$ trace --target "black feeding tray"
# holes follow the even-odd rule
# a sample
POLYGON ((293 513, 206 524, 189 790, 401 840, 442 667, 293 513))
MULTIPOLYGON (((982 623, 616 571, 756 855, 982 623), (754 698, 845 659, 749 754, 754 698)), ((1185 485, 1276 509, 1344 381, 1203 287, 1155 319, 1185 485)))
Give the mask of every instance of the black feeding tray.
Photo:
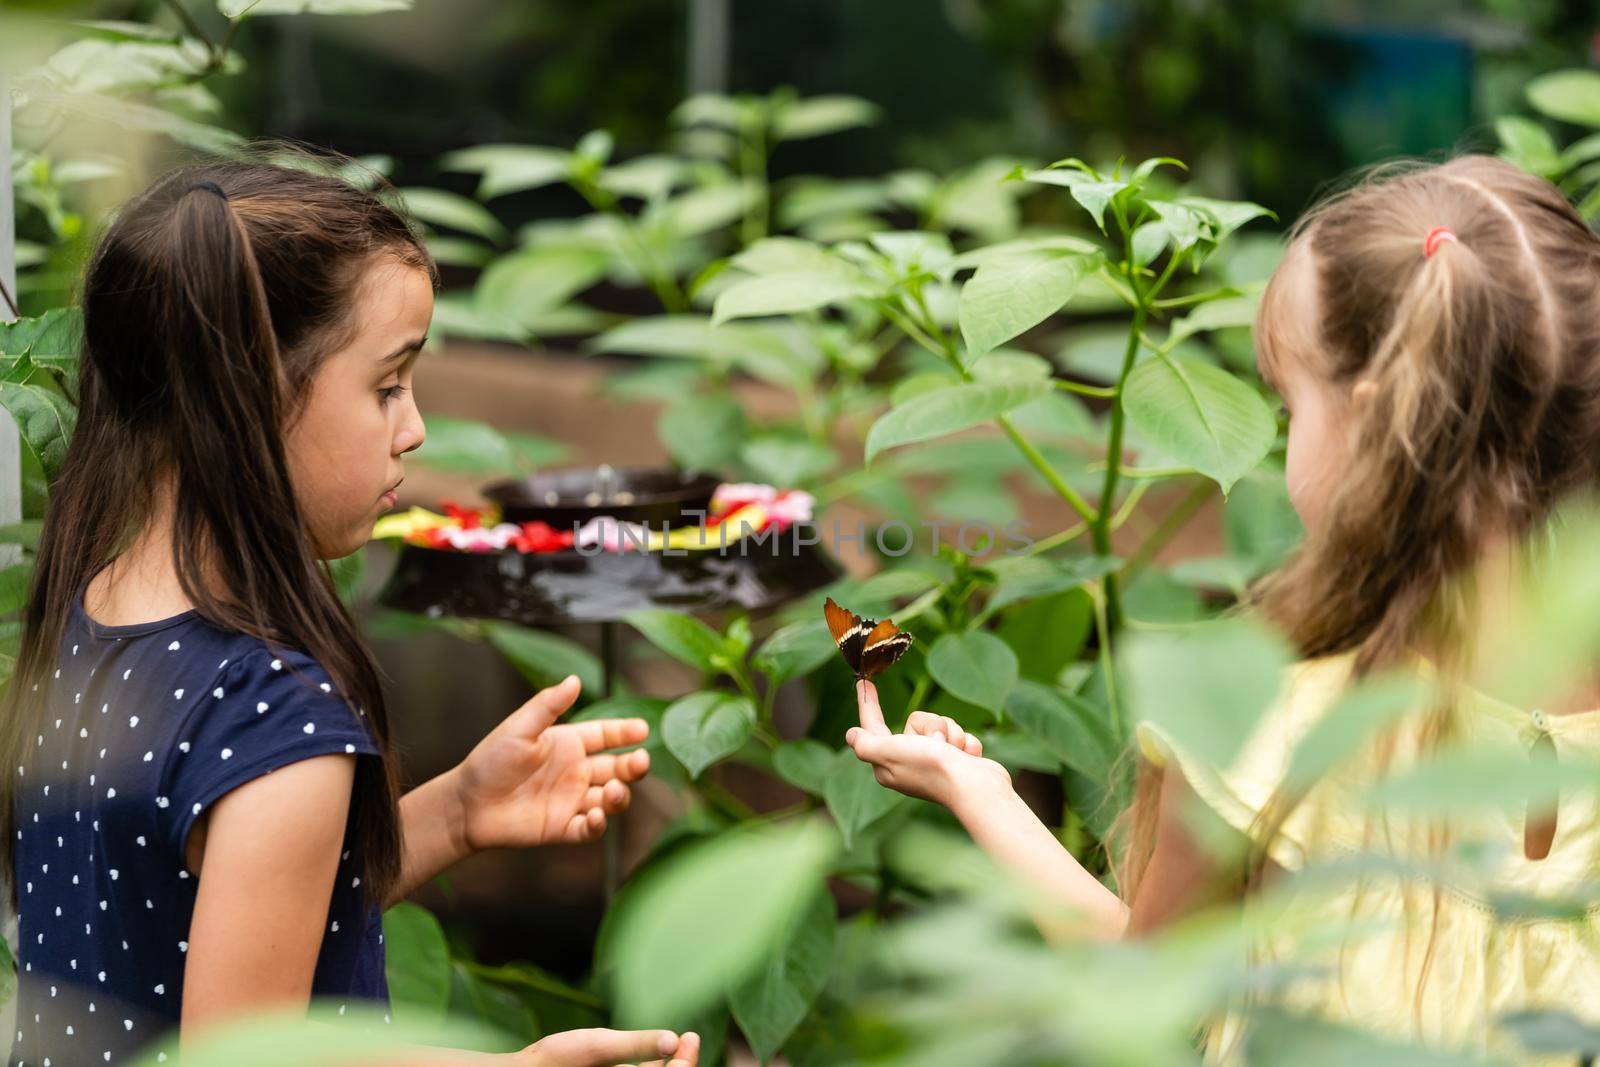
MULTIPOLYGON (((615 621, 641 609, 664 608, 696 613, 735 606, 753 610, 770 607, 825 586, 840 577, 843 569, 818 546, 802 543, 792 529, 760 539, 746 538, 715 548, 673 552, 567 550, 549 553, 451 551, 404 544, 379 601, 387 607, 434 616, 494 618, 532 625, 615 621)), ((506 522, 544 521, 557 529, 572 529, 596 516, 610 515, 624 522, 645 522, 659 530, 663 523, 698 526, 719 480, 708 476, 658 469, 599 469, 560 470, 485 487, 484 495, 499 504, 506 522)))

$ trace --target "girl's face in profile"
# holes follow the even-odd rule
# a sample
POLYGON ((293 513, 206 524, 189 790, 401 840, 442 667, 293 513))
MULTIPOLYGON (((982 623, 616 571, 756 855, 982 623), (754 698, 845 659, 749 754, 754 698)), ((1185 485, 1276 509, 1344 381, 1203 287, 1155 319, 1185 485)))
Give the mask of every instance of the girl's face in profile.
POLYGON ((1348 461, 1350 450, 1350 390, 1329 380, 1319 369, 1315 325, 1319 320, 1314 263, 1300 241, 1288 250, 1273 282, 1274 347, 1272 365, 1261 370, 1281 398, 1289 415, 1286 460, 1287 491, 1294 507, 1307 531, 1318 528, 1325 518, 1324 507, 1348 461))
POLYGON ((395 502, 389 494, 403 478, 403 455, 423 444, 425 430, 411 390, 413 369, 433 315, 433 288, 425 272, 387 257, 375 259, 357 285, 348 343, 325 358, 315 374, 303 406, 287 432, 285 444, 295 494, 319 559, 336 559, 356 551, 369 539, 375 520, 395 502))

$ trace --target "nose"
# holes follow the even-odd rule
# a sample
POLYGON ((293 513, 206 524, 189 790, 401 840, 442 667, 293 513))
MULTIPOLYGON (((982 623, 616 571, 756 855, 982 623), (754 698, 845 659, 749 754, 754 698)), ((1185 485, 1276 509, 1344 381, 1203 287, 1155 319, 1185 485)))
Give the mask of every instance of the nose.
POLYGON ((420 414, 413 404, 407 418, 397 433, 394 440, 394 454, 398 456, 414 451, 423 445, 426 435, 425 425, 420 414))

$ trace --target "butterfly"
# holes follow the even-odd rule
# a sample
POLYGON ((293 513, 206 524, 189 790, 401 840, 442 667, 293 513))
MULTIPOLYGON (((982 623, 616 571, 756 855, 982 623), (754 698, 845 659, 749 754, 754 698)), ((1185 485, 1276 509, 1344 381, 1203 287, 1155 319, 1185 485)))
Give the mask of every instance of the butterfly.
POLYGON ((898 629, 891 619, 881 621, 866 619, 840 606, 831 597, 826 599, 824 607, 826 621, 836 645, 858 680, 870 680, 893 664, 912 644, 912 635, 898 629))

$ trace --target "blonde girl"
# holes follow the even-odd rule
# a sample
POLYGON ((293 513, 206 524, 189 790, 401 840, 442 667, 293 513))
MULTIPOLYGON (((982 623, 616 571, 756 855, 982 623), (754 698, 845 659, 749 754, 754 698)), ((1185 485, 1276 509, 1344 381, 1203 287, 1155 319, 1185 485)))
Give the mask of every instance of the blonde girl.
MULTIPOLYGON (((1288 408, 1287 490, 1308 531, 1301 549, 1255 592, 1254 607, 1286 634, 1303 658, 1239 755, 1229 766, 1210 765, 1151 723, 1140 724, 1138 786, 1115 894, 1079 866, 1016 794, 1005 771, 954 721, 914 711, 903 734, 888 732, 870 683, 860 687, 861 723, 847 739, 884 785, 949 806, 981 846, 1080 917, 1080 932, 1109 939, 1148 932, 1210 905, 1238 899, 1259 882, 1211 847, 1217 829, 1236 835, 1262 876, 1373 850, 1404 862, 1437 859, 1453 840, 1498 843, 1508 856, 1494 872, 1496 888, 1539 898, 1584 894, 1600 862, 1600 815, 1590 797, 1566 796, 1551 812, 1452 822, 1362 807, 1359 794, 1380 776, 1426 760, 1447 740, 1471 739, 1517 748, 1544 742, 1559 760, 1600 755, 1600 686, 1592 676, 1574 691, 1549 693, 1540 708, 1515 708, 1461 685, 1485 640, 1522 540, 1540 530, 1564 498, 1600 487, 1600 242, 1553 186, 1497 159, 1472 156, 1380 175, 1319 206, 1298 224, 1262 302, 1256 332, 1260 368, 1288 408), (1436 697, 1313 787, 1292 795, 1283 784, 1291 753, 1353 678, 1421 666, 1443 682, 1436 697)), ((1329 903, 1329 917, 1374 921, 1384 932, 1339 946, 1326 979, 1298 982, 1284 994, 1291 1008, 1409 1040, 1458 1049, 1516 1051, 1495 1021, 1516 1010, 1550 1007, 1600 1022, 1600 964, 1594 915, 1499 922, 1482 893, 1394 878, 1365 878, 1329 903)), ((1213 1026, 1208 1051, 1218 1058, 1237 1046, 1238 1026, 1213 1026)))

